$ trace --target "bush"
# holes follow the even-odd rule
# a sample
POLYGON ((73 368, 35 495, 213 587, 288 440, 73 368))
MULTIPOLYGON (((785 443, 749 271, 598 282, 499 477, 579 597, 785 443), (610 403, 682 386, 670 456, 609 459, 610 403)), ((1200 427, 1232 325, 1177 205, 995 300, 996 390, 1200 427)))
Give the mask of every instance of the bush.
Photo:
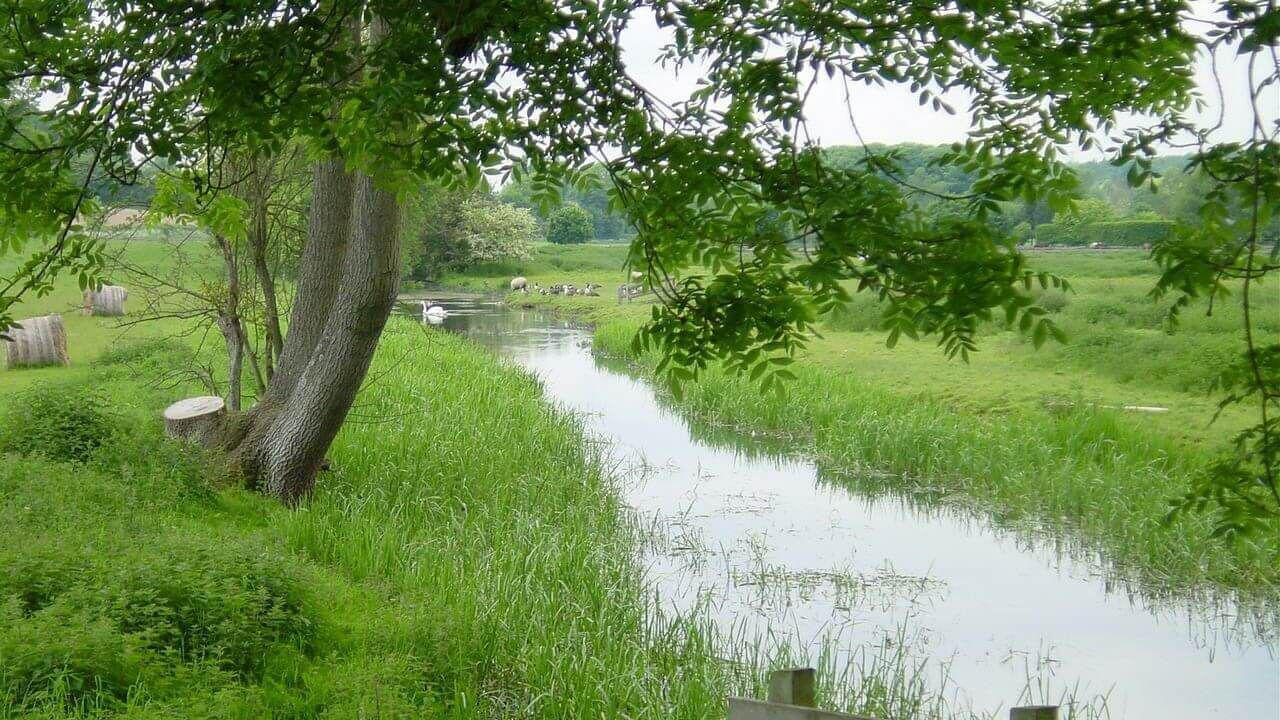
POLYGON ((1069 301, 1066 293, 1060 290, 1053 289, 1042 292, 1037 299, 1037 304, 1049 313, 1058 313, 1065 309, 1069 301))
POLYGON ((174 672, 176 662, 246 680, 258 679, 274 656, 308 650, 313 645, 313 624, 304 606, 306 584, 292 561, 281 555, 268 555, 252 545, 218 540, 188 531, 128 533, 119 529, 104 535, 30 532, 0 553, 0 693, 21 706, 32 707, 54 699, 97 702, 124 699, 144 673, 151 679, 174 672))
POLYGON ((103 394, 84 383, 39 383, 11 399, 4 408, 0 430, 0 453, 38 454, 56 460, 85 463, 115 432, 114 414, 105 409, 107 404, 103 394))
POLYGON ((108 621, 82 609, 60 604, 50 605, 36 612, 24 612, 17 598, 0 599, 0 699, 6 707, 14 705, 25 710, 48 704, 96 704, 123 698, 141 677, 145 663, 142 637, 123 633, 108 621))
POLYGON ((98 379, 122 378, 129 379, 146 378, 150 383, 155 383, 181 369, 191 366, 193 352, 190 346, 176 340, 164 338, 149 338, 118 343, 100 354, 91 364, 98 379))
POLYGON ((500 202, 486 194, 451 191, 427 187, 410 203, 403 230, 404 246, 405 276, 417 280, 435 279, 444 271, 460 271, 480 264, 527 259, 541 232, 537 219, 527 209, 500 202))
POLYGON ((558 244, 579 244, 589 242, 593 237, 593 227, 591 217, 584 209, 576 205, 567 205, 557 209, 550 217, 548 221, 547 241, 558 244))
POLYGON ((1174 223, 1163 220, 1147 220, 1132 219, 1107 222, 1086 223, 1072 226, 1058 223, 1042 225, 1037 229, 1036 236, 1038 244, 1081 246, 1086 246, 1096 242, 1109 246, 1141 247, 1146 244, 1153 244, 1167 239, 1173 231, 1174 223))

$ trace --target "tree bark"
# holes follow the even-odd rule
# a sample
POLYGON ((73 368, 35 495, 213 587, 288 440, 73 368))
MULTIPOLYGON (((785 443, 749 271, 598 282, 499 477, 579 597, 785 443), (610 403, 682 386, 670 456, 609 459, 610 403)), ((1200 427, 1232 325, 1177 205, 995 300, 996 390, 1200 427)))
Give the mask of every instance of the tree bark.
POLYGON ((313 198, 307 238, 300 257, 297 288, 289 326, 266 398, 274 402, 281 402, 288 398, 313 354, 334 303, 347 250, 352 214, 354 178, 341 159, 333 158, 317 163, 313 173, 313 198))
POLYGON ((342 283, 312 357, 282 412, 276 418, 269 437, 264 490, 290 504, 309 494, 323 456, 344 421, 370 365, 379 338, 392 309, 399 284, 398 207, 393 193, 376 187, 372 178, 362 175, 357 178, 353 208, 350 247, 342 267, 342 283))
POLYGON ((228 284, 225 305, 219 313, 217 323, 224 336, 228 357, 228 386, 226 405, 231 412, 239 412, 241 406, 244 339, 243 326, 239 315, 240 285, 238 266, 235 249, 229 239, 218 235, 215 239, 222 252, 228 284))
MULTIPOLYGON (((324 455, 341 426, 365 376, 399 288, 399 208, 393 193, 378 187, 368 175, 357 174, 352 177, 348 217, 349 233, 340 233, 331 227, 317 226, 303 253, 316 261, 307 268, 312 277, 300 276, 296 307, 316 307, 315 314, 295 313, 295 322, 285 340, 285 352, 262 402, 251 412, 239 438, 232 438, 240 468, 252 485, 292 506, 310 494, 324 455), (321 263, 318 248, 334 247, 336 238, 350 236, 341 262, 321 263), (311 352, 305 358, 302 354, 309 344, 311 352), (319 307, 329 310, 321 316, 319 307)), ((316 215, 328 217, 340 214, 335 208, 316 208, 316 215)), ((340 181, 326 197, 342 202, 340 181)), ((317 176, 338 177, 330 162, 317 176)))
MULTIPOLYGON (((224 434, 228 450, 250 485, 292 506, 311 494, 316 475, 361 386, 394 303, 400 280, 399 207, 394 193, 365 172, 351 172, 339 156, 319 162, 314 168, 312 210, 299 268, 297 291, 288 328, 274 373, 259 404, 224 434)), ((369 39, 375 42, 385 29, 376 19, 371 22, 369 39)))
POLYGON ((253 217, 249 234, 250 253, 257 279, 263 294, 265 345, 262 359, 265 376, 268 382, 274 373, 274 366, 283 347, 283 334, 281 328, 274 276, 268 263, 267 254, 269 242, 269 224, 267 204, 271 194, 276 159, 269 159, 265 162, 260 157, 254 157, 252 164, 253 217))

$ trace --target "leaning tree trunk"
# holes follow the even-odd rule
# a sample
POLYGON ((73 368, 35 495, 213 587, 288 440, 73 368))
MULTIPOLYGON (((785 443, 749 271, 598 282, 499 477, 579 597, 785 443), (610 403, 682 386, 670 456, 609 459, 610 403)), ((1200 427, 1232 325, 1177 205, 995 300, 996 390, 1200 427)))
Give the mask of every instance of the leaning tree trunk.
POLYGON ((399 210, 394 194, 378 187, 368 175, 346 173, 340 162, 326 162, 317 167, 312 221, 300 268, 298 294, 280 362, 264 396, 231 440, 240 468, 251 484, 291 505, 310 494, 327 450, 349 411, 369 366, 399 286, 399 210))
MULTIPOLYGON (((259 403, 225 432, 224 439, 232 458, 251 485, 292 505, 309 495, 328 449, 341 426, 364 379, 398 291, 400 277, 398 223, 399 209, 394 193, 378 185, 368 174, 350 171, 340 156, 317 163, 313 178, 312 211, 300 263, 292 315, 275 370, 259 403)), ((370 23, 369 41, 381 37, 386 28, 375 18, 370 23)), ((351 40, 360 43, 359 22, 351 20, 351 40)), ((347 82, 361 71, 349 70, 336 81, 347 82)))
POLYGON ((354 175, 347 171, 342 159, 331 159, 317 163, 313 175, 312 211, 309 220, 307 237, 302 250, 299 264, 297 288, 287 333, 265 401, 276 404, 288 398, 315 349, 336 297, 351 228, 354 175))

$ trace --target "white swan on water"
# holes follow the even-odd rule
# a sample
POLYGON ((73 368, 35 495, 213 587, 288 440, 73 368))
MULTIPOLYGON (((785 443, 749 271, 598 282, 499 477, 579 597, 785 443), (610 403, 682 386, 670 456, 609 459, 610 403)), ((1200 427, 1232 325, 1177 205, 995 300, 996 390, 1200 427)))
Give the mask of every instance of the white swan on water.
POLYGON ((430 304, 427 300, 420 301, 422 312, 422 318, 423 322, 429 322, 433 324, 439 324, 449 314, 442 306, 430 304))

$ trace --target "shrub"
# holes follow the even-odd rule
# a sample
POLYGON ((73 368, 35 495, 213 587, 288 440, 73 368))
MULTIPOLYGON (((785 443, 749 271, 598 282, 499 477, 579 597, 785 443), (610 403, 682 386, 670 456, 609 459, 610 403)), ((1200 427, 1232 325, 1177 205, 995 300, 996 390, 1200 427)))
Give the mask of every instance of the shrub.
POLYGON ((593 227, 591 217, 582 207, 570 204, 557 209, 548 220, 547 241, 558 244, 579 244, 589 242, 593 237, 593 227))
POLYGON ((59 696, 67 700, 124 698, 143 672, 152 678, 174 672, 176 662, 246 680, 258 679, 274 656, 311 649, 314 636, 313 623, 304 606, 306 584, 292 559, 263 552, 255 546, 180 531, 132 533, 120 528, 100 535, 29 532, 0 553, 0 691, 27 708, 59 696))
POLYGON ((124 698, 143 673, 146 653, 141 636, 125 634, 107 620, 83 609, 60 603, 47 606, 35 612, 24 612, 16 598, 0 599, 0 702, 27 710, 50 704, 79 704, 96 705, 124 698))
POLYGON ((1106 222, 1085 223, 1073 226, 1059 223, 1046 224, 1039 227, 1036 233, 1038 244, 1085 246, 1096 242, 1111 246, 1139 247, 1149 243, 1153 244, 1168 238, 1173 231, 1174 223, 1163 220, 1149 220, 1130 219, 1106 222))
POLYGON ((0 453, 38 454, 56 460, 86 463, 96 450, 111 438, 116 424, 102 393, 83 383, 63 383, 40 383, 13 397, 5 407, 0 425, 0 453))
POLYGON ((178 364, 183 358, 191 356, 191 349, 186 345, 170 338, 147 338, 118 343, 105 350, 91 363, 96 367, 105 367, 123 365, 136 365, 142 363, 158 363, 166 365, 178 364))
POLYGON ((496 201, 492 196, 427 189, 411 203, 404 228, 406 276, 418 280, 427 280, 438 276, 441 271, 458 271, 488 263, 527 259, 541 232, 537 219, 527 209, 496 201))
POLYGON ((1037 299, 1037 304, 1049 313, 1059 313, 1067 306, 1069 301, 1066 293, 1060 290, 1053 289, 1044 291, 1037 299))
POLYGON ((165 338, 148 338, 117 343, 99 355, 91 364, 96 379, 143 379, 152 384, 157 384, 181 369, 191 367, 193 352, 189 346, 179 341, 165 338))

